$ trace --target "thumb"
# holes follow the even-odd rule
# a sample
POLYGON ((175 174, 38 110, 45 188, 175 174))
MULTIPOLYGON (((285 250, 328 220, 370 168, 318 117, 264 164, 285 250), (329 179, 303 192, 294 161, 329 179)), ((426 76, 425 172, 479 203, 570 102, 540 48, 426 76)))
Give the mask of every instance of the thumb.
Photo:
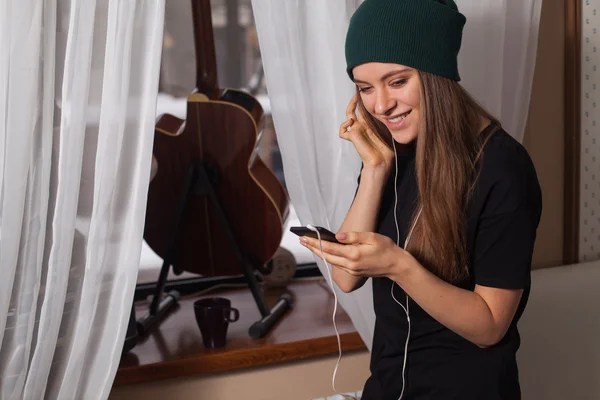
POLYGON ((347 244, 356 244, 361 243, 362 236, 362 232, 356 232, 350 231, 352 232, 341 232, 337 234, 336 235, 336 239, 342 243, 347 244))

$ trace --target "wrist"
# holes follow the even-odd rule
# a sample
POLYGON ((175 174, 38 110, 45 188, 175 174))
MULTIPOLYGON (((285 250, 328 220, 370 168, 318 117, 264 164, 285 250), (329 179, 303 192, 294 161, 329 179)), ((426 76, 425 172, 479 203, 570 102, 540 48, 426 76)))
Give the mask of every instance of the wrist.
POLYGON ((384 182, 389 178, 390 168, 384 165, 378 166, 366 166, 362 168, 361 175, 361 182, 365 181, 384 182))
POLYGON ((388 278, 396 283, 401 286, 409 279, 411 274, 416 271, 418 266, 420 265, 416 259, 409 253, 400 247, 396 246, 397 251, 393 258, 391 272, 388 278))

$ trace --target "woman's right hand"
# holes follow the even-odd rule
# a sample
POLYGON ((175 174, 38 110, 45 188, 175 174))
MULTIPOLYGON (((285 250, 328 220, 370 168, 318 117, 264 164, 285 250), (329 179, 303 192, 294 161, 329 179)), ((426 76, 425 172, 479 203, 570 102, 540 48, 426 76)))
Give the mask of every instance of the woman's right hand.
POLYGON ((392 163, 394 159, 394 153, 382 139, 374 132, 369 128, 359 108, 359 117, 357 117, 356 112, 358 101, 358 96, 356 93, 352 98, 347 108, 346 113, 348 120, 341 124, 339 134, 340 138, 351 141, 355 147, 363 163, 363 168, 369 169, 382 170, 387 174, 391 171, 392 163))

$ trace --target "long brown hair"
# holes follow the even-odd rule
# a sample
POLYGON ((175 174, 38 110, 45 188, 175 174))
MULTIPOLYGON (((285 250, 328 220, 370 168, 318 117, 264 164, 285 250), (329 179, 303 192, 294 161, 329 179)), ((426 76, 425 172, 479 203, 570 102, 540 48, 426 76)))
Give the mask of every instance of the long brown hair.
MULTIPOLYGON (((499 128, 499 122, 476 102, 460 84, 454 80, 424 72, 418 71, 421 85, 420 117, 416 151, 416 172, 419 192, 418 206, 411 220, 415 225, 407 250, 429 270, 447 282, 461 284, 468 276, 467 226, 468 218, 468 208, 477 176, 477 167, 484 144, 479 139, 482 117, 494 121, 499 128), (417 220, 419 209, 421 213, 417 220)), ((392 146, 392 138, 386 126, 369 114, 358 97, 362 114, 370 126, 388 145, 392 146)))

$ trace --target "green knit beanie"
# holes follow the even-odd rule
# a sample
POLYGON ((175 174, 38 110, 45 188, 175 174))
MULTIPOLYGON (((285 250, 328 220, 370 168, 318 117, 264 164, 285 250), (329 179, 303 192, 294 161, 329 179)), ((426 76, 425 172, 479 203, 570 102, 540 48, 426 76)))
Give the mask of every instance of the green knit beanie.
POLYGON ((456 58, 460 49, 463 29, 467 18, 459 12, 454 0, 364 0, 351 18, 346 37, 345 50, 348 76, 354 81, 352 70, 355 66, 369 62, 395 63, 460 81, 456 58))

